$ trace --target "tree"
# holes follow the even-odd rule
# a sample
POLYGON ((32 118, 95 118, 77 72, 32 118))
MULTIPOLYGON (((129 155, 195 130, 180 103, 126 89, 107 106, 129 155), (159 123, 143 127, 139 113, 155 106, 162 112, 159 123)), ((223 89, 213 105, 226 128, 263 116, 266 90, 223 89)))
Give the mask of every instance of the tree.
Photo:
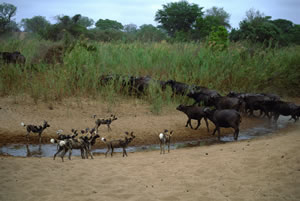
POLYGON ((82 15, 78 14, 72 17, 64 15, 62 16, 56 16, 57 23, 53 25, 49 26, 48 30, 47 28, 47 33, 45 37, 46 39, 50 39, 55 41, 58 40, 64 39, 69 41, 73 38, 77 38, 81 35, 83 35, 87 34, 87 28, 80 24, 81 16, 82 15))
POLYGON ((24 29, 24 31, 29 32, 35 33, 40 35, 43 36, 47 33, 45 33, 49 27, 50 26, 50 22, 45 19, 45 17, 41 16, 35 16, 30 19, 26 18, 21 20, 21 24, 24 29))
POLYGON ((221 51, 227 48, 228 46, 229 41, 228 38, 228 32, 224 26, 218 26, 220 27, 216 27, 209 35, 208 40, 208 44, 211 49, 212 47, 212 50, 217 50, 221 51))
POLYGON ((250 9, 250 10, 246 12, 246 18, 242 21, 240 22, 239 26, 239 30, 234 30, 231 35, 230 38, 232 40, 249 40, 252 42, 260 42, 260 43, 272 40, 276 42, 280 40, 280 30, 273 22, 272 24, 271 18, 270 16, 266 16, 262 13, 259 11, 255 11, 254 9, 250 9))
POLYGON ((276 19, 278 20, 273 20, 272 23, 277 26, 280 30, 281 34, 280 39, 280 44, 284 45, 295 44, 300 44, 300 25, 293 24, 291 21, 283 19, 276 19))
POLYGON ((10 23, 12 22, 11 19, 14 15, 15 16, 17 8, 14 5, 6 3, 2 3, 1 5, 0 3, 0 33, 3 33, 7 31, 11 30, 12 27, 16 27, 12 25, 14 25, 17 23, 10 23))
POLYGON ((300 25, 297 25, 297 24, 293 26, 293 29, 292 27, 288 34, 289 36, 289 43, 291 43, 295 44, 300 45, 300 25))
POLYGON ((124 32, 129 33, 133 33, 137 32, 137 25, 133 24, 127 24, 129 25, 124 25, 124 29, 123 27, 124 31, 124 32))
POLYGON ((92 26, 93 24, 94 26, 94 20, 84 16, 81 16, 79 20, 77 22, 78 24, 86 28, 88 28, 92 26))
POLYGON ((272 23, 276 25, 279 29, 281 29, 282 32, 285 33, 289 32, 293 27, 294 25, 292 24, 294 23, 288 20, 282 19, 276 19, 278 20, 273 20, 272 23))
POLYGON ((198 18, 203 16, 203 12, 202 11, 203 7, 200 7, 196 4, 191 4, 186 1, 178 1, 180 2, 168 3, 165 5, 163 5, 163 9, 161 9, 156 12, 155 19, 159 24, 160 22, 161 27, 167 31, 170 36, 174 36, 176 32, 188 32, 192 30, 195 23, 197 19, 198 18))
POLYGON ((150 24, 145 24, 139 27, 141 28, 137 31, 137 40, 139 40, 145 42, 158 42, 163 40, 166 39, 166 34, 160 29, 150 24))
POLYGON ((95 26, 99 29, 104 30, 109 30, 111 29, 121 31, 123 29, 123 25, 120 23, 116 21, 107 19, 103 20, 104 19, 100 19, 96 22, 95 26))
POLYGON ((208 20, 210 23, 211 27, 215 27, 222 26, 229 29, 231 26, 229 22, 230 16, 230 14, 226 12, 223 8, 213 7, 211 9, 207 9, 206 12, 205 17, 204 19, 208 20))

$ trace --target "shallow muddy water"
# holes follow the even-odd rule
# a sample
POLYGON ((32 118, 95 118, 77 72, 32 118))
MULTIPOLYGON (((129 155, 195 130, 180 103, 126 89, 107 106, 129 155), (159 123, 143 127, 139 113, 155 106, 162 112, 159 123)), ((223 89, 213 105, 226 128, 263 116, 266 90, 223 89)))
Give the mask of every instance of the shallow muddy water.
MULTIPOLYGON (((0 147, 0 154, 3 155, 19 156, 24 157, 52 157, 57 150, 57 146, 52 144, 32 145, 34 144, 12 144, 0 147)), ((254 138, 273 134, 283 128, 286 128, 294 123, 294 121, 289 121, 290 117, 280 117, 277 124, 266 121, 265 123, 259 124, 252 128, 241 130, 240 131, 238 140, 248 140, 254 138)), ((219 142, 216 140, 217 136, 214 136, 210 139, 204 140, 179 142, 171 144, 170 149, 174 149, 199 146, 214 144, 219 142)), ((155 150, 159 150, 160 146, 157 144, 153 144, 155 145, 150 145, 131 147, 126 148, 127 152, 134 152, 155 150)), ((228 142, 234 141, 232 134, 228 136, 221 137, 221 143, 228 142)), ((103 154, 106 152, 106 148, 104 149, 93 149, 93 154, 103 154)), ((81 151, 77 150, 73 150, 72 153, 73 156, 79 156, 81 151)), ((115 152, 122 152, 122 149, 115 149, 115 152)))

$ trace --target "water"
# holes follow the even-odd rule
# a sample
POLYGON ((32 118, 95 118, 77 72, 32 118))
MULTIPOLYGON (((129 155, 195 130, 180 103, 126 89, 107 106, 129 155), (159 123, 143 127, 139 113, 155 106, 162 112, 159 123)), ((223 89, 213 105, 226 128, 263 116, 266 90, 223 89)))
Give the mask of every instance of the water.
MULTIPOLYGON (((0 147, 0 154, 5 155, 17 156, 26 157, 52 157, 57 150, 57 146, 53 144, 32 145, 32 144, 13 144, 9 145, 0 147)), ((280 117, 277 124, 267 122, 260 124, 255 127, 243 130, 240 131, 238 140, 247 140, 258 137, 263 136, 270 135, 275 132, 290 125, 294 124, 294 121, 289 121, 289 117, 280 117)), ((171 144, 170 149, 176 149, 180 148, 200 146, 218 143, 216 134, 212 139, 191 141, 180 142, 171 144)), ((161 148, 157 143, 153 145, 149 145, 132 147, 129 147, 125 150, 128 152, 137 152, 154 150, 158 150, 161 148)), ((234 141, 232 133, 232 135, 221 137, 221 142, 229 142, 234 141)), ((107 148, 103 149, 93 149, 92 153, 102 154, 106 153, 107 148)), ((72 156, 80 156, 80 150, 72 150, 72 156)), ((122 152, 122 148, 118 148, 113 150, 116 152, 122 152)))

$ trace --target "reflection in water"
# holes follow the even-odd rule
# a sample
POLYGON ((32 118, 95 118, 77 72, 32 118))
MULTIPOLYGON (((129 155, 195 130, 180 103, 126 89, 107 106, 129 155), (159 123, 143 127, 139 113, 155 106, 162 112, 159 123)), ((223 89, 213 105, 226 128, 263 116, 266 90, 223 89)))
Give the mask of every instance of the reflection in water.
POLYGON ((32 147, 32 145, 30 145, 26 144, 26 149, 27 153, 26 156, 29 157, 35 156, 36 157, 40 156, 41 158, 43 155, 42 150, 42 146, 43 145, 39 144, 37 149, 32 147), (32 152, 30 149, 31 146, 32 152))
MULTIPOLYGON (((28 144, 24 145, 16 144, 0 147, 0 154, 7 155, 29 157, 52 157, 57 150, 57 146, 53 144, 34 145, 28 144)), ((289 126, 294 124, 294 121, 289 121, 289 117, 280 117, 277 124, 271 123, 267 121, 252 128, 241 130, 239 136, 238 140, 246 140, 262 136, 270 135, 275 132, 281 129, 289 126)), ((175 149, 186 147, 192 147, 213 144, 218 143, 216 135, 210 139, 206 140, 186 141, 185 142, 173 143, 170 148, 175 149)), ((147 151, 152 150, 159 150, 160 148, 158 144, 153 145, 149 145, 136 147, 127 147, 127 152, 147 151)), ((224 142, 234 141, 232 133, 228 136, 221 137, 221 141, 224 142)), ((104 149, 94 149, 93 153, 106 153, 106 148, 104 149)), ((71 155, 80 156, 80 150, 73 150, 71 155)), ((115 152, 122 152, 122 149, 115 149, 115 152)))

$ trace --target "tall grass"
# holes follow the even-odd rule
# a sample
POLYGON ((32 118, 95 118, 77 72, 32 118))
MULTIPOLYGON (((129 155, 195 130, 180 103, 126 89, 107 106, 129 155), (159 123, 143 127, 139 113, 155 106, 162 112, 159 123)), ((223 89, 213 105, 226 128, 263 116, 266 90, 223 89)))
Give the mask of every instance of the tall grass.
MULTIPOLYGON (((45 48, 55 44, 47 41, 31 39, 29 40, 6 40, 0 48, 0 51, 10 51, 19 50, 27 57, 26 67, 1 64, 0 75, 0 95, 14 95, 22 93, 28 94, 36 101, 61 100, 65 97, 75 96, 90 97, 97 97, 101 95, 112 106, 120 96, 127 97, 129 96, 121 92, 121 83, 104 86, 100 86, 99 77, 103 74, 114 74, 140 76, 149 75, 158 80, 164 80, 173 79, 182 82, 204 86, 215 89, 224 94, 231 90, 243 92, 268 92, 277 93, 281 95, 300 96, 300 46, 278 48, 267 48, 258 46, 254 48, 246 44, 238 43, 231 44, 227 50, 214 52, 200 43, 178 43, 174 44, 162 43, 105 43, 89 42, 98 50, 90 51, 78 43, 70 51, 66 51, 63 60, 64 64, 47 64, 42 62, 45 54, 45 48)), ((171 92, 163 92, 153 85, 144 99, 152 104, 151 110, 158 114, 163 106, 189 100, 185 98, 171 99, 171 92)))

